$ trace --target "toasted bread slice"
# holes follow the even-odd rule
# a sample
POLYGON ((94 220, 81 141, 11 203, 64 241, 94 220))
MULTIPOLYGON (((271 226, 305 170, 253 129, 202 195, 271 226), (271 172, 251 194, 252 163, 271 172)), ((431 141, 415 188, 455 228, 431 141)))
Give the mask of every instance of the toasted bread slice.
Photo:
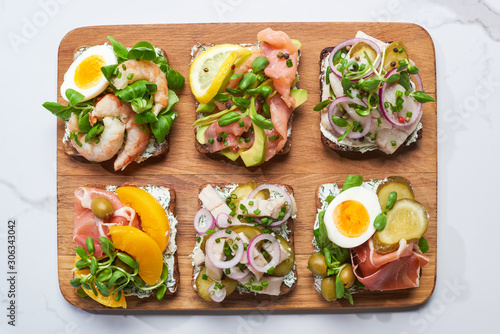
MULTIPOLYGON (((168 153, 170 144, 169 137, 170 132, 169 132, 162 143, 157 142, 153 135, 151 135, 149 144, 146 149, 134 162, 139 163, 144 161, 150 158, 159 157, 164 155, 168 153)), ((63 143, 62 151, 76 160, 80 162, 95 163, 90 161, 89 161, 79 154, 72 144, 69 138, 69 133, 67 130, 67 121, 64 129, 66 129, 65 134, 62 141, 63 143)), ((74 59, 76 59, 81 51, 82 47, 75 49, 74 55, 74 59)), ((165 59, 168 61, 166 50, 160 49, 165 59)), ((115 156, 107 161, 102 162, 103 164, 115 160, 115 156)))
MULTIPOLYGON (((172 254, 174 258, 173 271, 172 276, 175 281, 175 284, 167 289, 165 293, 167 295, 173 295, 177 290, 179 286, 180 281, 180 277, 178 255, 176 250, 172 254)), ((174 217, 176 214, 176 193, 174 189, 167 186, 159 185, 158 187, 164 188, 164 189, 168 190, 170 197, 170 203, 167 211, 171 213, 174 217)), ((90 184, 85 186, 88 187, 102 189, 107 189, 107 185, 99 184, 90 184)), ((132 186, 139 187, 138 185, 131 183, 126 183, 121 186, 132 186)), ((151 296, 144 300, 155 298, 153 293, 151 296)), ((136 297, 134 296, 126 296, 129 298, 136 297)), ((167 248, 163 253, 167 252, 168 246, 167 244, 167 248)), ((174 237, 174 245, 175 243, 175 235, 174 237)))
MULTIPOLYGON (((321 142, 341 156, 352 159, 379 157, 393 156, 400 153, 414 148, 416 143, 422 138, 423 129, 420 127, 416 132, 414 139, 410 143, 411 134, 406 140, 393 154, 388 154, 377 148, 363 153, 357 147, 345 145, 341 145, 329 139, 321 131, 321 142)), ((320 82, 320 101, 321 103, 322 93, 326 85, 326 66, 321 65, 327 60, 327 58, 335 47, 326 47, 321 51, 319 64, 320 68, 319 82, 320 82)))
MULTIPOLYGON (((297 222, 295 219, 289 218, 286 223, 289 231, 288 238, 288 242, 293 249, 294 247, 294 229, 297 222)), ((215 188, 224 188, 228 186, 232 185, 232 183, 205 183, 200 186, 199 191, 200 193, 208 184, 215 188)), ((293 290, 296 285, 296 282, 294 282, 291 287, 290 287, 283 283, 281 284, 279 296, 285 295, 289 293, 293 290)), ((244 298, 253 297, 255 294, 250 291, 245 294, 234 293, 227 298, 244 298), (239 297, 230 297, 235 295, 239 297)), ((275 184, 275 185, 284 187, 289 194, 293 195, 293 189, 291 186, 283 184, 275 184)), ((192 286, 195 287, 195 268, 193 268, 193 273, 192 286)), ((297 270, 295 265, 293 271, 294 275, 298 280, 298 275, 297 270)), ((199 208, 202 208, 202 203, 199 199, 199 208)))
MULTIPOLYGON (((197 126, 194 130, 195 140, 195 147, 198 152, 205 154, 211 157, 217 159, 217 158, 224 159, 223 153, 219 152, 210 153, 207 146, 198 142, 196 139, 198 128, 197 126)), ((292 144, 292 137, 291 137, 293 121, 293 116, 294 114, 293 111, 288 121, 288 125, 287 140, 284 146, 276 155, 284 155, 290 152, 292 144)), ((214 46, 216 44, 203 44, 199 43, 192 48, 191 57, 191 62, 206 49, 214 46)), ((256 46, 256 44, 237 44, 243 47, 247 47, 256 46)), ((201 113, 195 113, 195 122, 199 117, 201 113)), ((243 163, 240 158, 237 161, 243 165, 243 163)), ((299 51, 298 61, 300 61, 300 49, 299 51)), ((196 106, 197 108, 200 102, 196 102, 196 106)))

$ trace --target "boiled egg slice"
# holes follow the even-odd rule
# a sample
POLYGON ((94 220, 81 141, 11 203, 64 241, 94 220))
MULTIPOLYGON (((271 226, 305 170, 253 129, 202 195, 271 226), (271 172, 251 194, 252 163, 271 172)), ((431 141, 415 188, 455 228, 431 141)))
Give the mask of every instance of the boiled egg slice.
POLYGON ((90 47, 82 52, 71 65, 64 76, 64 81, 61 87, 60 92, 63 98, 67 100, 65 92, 70 88, 84 95, 84 99, 81 101, 86 101, 97 96, 105 90, 109 85, 101 70, 101 67, 116 64, 118 63, 117 58, 111 46, 104 45, 90 47))
POLYGON ((376 231, 373 225, 376 216, 381 213, 381 210, 377 195, 374 192, 362 187, 353 187, 342 192, 331 201, 324 215, 324 221, 328 234, 329 239, 334 243, 343 248, 352 248, 360 245, 368 240, 376 231))

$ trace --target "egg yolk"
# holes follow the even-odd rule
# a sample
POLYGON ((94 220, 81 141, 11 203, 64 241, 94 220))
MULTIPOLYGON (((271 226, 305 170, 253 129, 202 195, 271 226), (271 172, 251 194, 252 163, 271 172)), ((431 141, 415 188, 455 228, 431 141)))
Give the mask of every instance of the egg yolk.
POLYGON ((85 59, 77 66, 74 77, 74 81, 76 86, 81 89, 87 89, 91 88, 97 84, 102 79, 103 75, 100 68, 106 64, 102 56, 98 55, 91 55, 85 59))
POLYGON ((360 202, 352 200, 348 200, 337 205, 333 212, 333 220, 339 232, 346 237, 353 238, 359 237, 368 230, 370 219, 369 215, 365 207, 360 202))

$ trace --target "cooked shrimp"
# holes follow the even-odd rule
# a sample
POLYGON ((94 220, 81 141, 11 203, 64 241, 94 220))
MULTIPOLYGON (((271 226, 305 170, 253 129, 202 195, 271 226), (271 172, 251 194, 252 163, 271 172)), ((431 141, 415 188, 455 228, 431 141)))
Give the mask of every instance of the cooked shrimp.
POLYGON ((106 117, 103 120, 105 129, 100 136, 99 141, 93 140, 89 142, 84 141, 86 134, 83 133, 79 134, 78 119, 76 114, 72 114, 68 124, 68 129, 77 134, 78 144, 73 138, 71 141, 72 145, 78 152, 81 155, 91 162, 102 162, 111 159, 119 150, 123 144, 125 127, 123 123, 118 118, 106 117))
POLYGON ((145 124, 141 126, 142 125, 135 124, 135 113, 128 104, 122 104, 120 117, 121 121, 125 124, 126 134, 125 144, 122 150, 119 152, 114 164, 114 170, 122 170, 129 164, 140 156, 146 148, 149 142, 150 134, 149 128, 145 124))
POLYGON ((100 100, 96 104, 92 112, 91 117, 101 118, 108 117, 116 117, 120 116, 122 104, 116 96, 112 94, 107 94, 100 100))
MULTIPOLYGON (((115 170, 123 169, 143 153, 149 141, 150 133, 149 129, 145 124, 141 129, 141 125, 135 124, 135 113, 127 103, 122 104, 116 96, 112 94, 107 94, 96 104, 90 116, 94 123, 99 119, 103 120, 105 128, 97 142, 85 143, 85 134, 78 135, 77 140, 82 144, 81 148, 74 139, 72 143, 76 150, 89 161, 100 162, 108 160, 118 153, 114 166, 115 170)), ((68 123, 68 129, 76 133, 80 131, 78 127, 78 117, 73 113, 68 123)))
POLYGON ((121 74, 120 78, 116 77, 111 80, 112 84, 118 89, 123 89, 133 82, 140 80, 146 80, 157 85, 157 92, 153 95, 155 104, 152 111, 156 115, 168 105, 168 86, 165 74, 161 70, 156 64, 150 61, 146 61, 128 60, 118 67, 121 74), (126 70, 123 70, 123 66, 125 66, 126 70))
POLYGON ((148 144, 150 135, 149 128, 145 124, 141 129, 141 125, 135 124, 135 117, 136 113, 132 110, 129 104, 125 103, 122 104, 116 96, 112 94, 107 94, 97 103, 92 113, 92 115, 98 118, 114 117, 118 117, 125 127, 126 135, 125 144, 122 150, 119 152, 114 164, 114 170, 122 170, 129 164, 142 154, 148 144))

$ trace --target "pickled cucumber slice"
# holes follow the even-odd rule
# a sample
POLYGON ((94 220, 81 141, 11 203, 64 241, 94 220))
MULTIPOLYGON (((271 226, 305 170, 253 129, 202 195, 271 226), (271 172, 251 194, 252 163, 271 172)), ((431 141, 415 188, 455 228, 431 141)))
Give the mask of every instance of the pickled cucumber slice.
POLYGON ((386 210, 386 204, 388 196, 392 192, 397 192, 397 200, 408 198, 410 199, 414 199, 414 195, 412 187, 408 180, 400 176, 389 176, 385 182, 380 184, 377 189, 377 193, 379 200, 380 205, 382 210, 386 210))
POLYGON ((398 248, 401 239, 405 239, 409 241, 416 239, 420 239, 427 230, 429 221, 427 212, 423 205, 412 199, 401 199, 396 202, 392 210, 387 213, 387 223, 384 230, 375 232, 373 240, 375 250, 380 253, 388 253, 398 248))
POLYGON ((384 60, 383 67, 386 72, 388 72, 394 68, 397 68, 399 65, 399 61, 404 59, 409 60, 406 47, 402 41, 395 41, 386 47, 385 55, 384 60), (394 52, 394 49, 397 49, 399 52, 394 52), (399 50, 402 49, 400 54, 399 50))
MULTIPOLYGON (((208 289, 215 281, 206 275, 206 270, 205 266, 202 266, 198 275, 195 280, 196 289, 200 297, 207 301, 212 301, 209 294, 208 289)), ((219 282, 224 285, 226 289, 226 296, 228 296, 234 292, 237 288, 238 282, 232 279, 225 277, 219 282)))
MULTIPOLYGON (((254 181, 250 181, 250 182, 243 184, 239 185, 235 188, 231 194, 232 196, 233 194, 237 196, 236 198, 231 200, 231 203, 233 203, 238 207, 240 200, 243 199, 247 198, 250 193, 259 185, 258 183, 254 181)), ((264 190, 258 192, 254 197, 256 199, 262 199, 266 200, 270 198, 270 193, 268 189, 264 189, 264 190)))
POLYGON ((363 42, 359 42, 353 46, 350 52, 350 57, 353 58, 357 57, 357 56, 361 59, 365 59, 364 51, 365 52, 366 52, 372 63, 374 62, 377 56, 376 52, 372 47, 367 44, 363 42))

